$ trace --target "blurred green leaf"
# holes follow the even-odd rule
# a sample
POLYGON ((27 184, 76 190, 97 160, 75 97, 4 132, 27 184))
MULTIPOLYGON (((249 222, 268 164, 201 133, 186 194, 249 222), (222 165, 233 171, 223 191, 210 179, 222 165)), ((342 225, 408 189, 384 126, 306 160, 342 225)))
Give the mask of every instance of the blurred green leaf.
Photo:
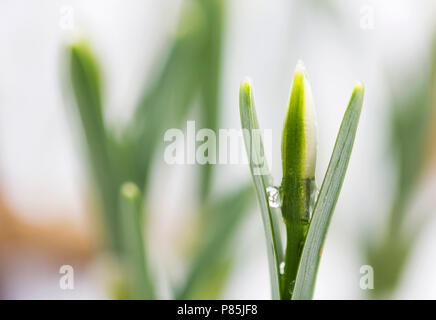
POLYGON ((389 113, 390 117, 390 144, 389 152, 395 167, 396 184, 386 227, 381 237, 369 236, 366 242, 366 257, 369 263, 374 269, 377 275, 374 280, 374 289, 367 292, 371 298, 392 298, 399 283, 409 258, 423 228, 431 218, 427 215, 423 220, 411 219, 405 225, 407 214, 417 186, 423 173, 426 153, 426 146, 430 137, 431 121, 434 110, 433 91, 435 87, 436 53, 436 41, 433 41, 433 45, 429 63, 422 65, 421 69, 413 68, 413 74, 400 78, 400 84, 392 88, 391 101, 389 113))
POLYGON ((374 280, 374 289, 368 290, 368 294, 373 298, 378 299, 391 299, 393 291, 394 292, 400 280, 413 247, 414 247, 418 239, 421 230, 416 229, 415 232, 411 232, 407 235, 390 235, 386 234, 382 241, 372 241, 367 244, 367 258, 375 273, 374 280))
POLYGON ((210 286, 221 288, 223 284, 218 285, 217 278, 221 278, 222 282, 226 277, 219 277, 220 273, 226 272, 227 263, 231 263, 231 259, 228 254, 229 246, 234 239, 236 232, 241 224, 253 200, 253 190, 251 184, 242 187, 232 192, 214 200, 214 202, 207 205, 205 209, 205 215, 207 218, 204 231, 202 234, 201 245, 191 264, 183 286, 176 292, 176 299, 192 299, 195 297, 203 296, 199 292, 199 287, 203 288, 201 292, 206 292, 210 295, 212 291, 210 286), (214 282, 209 279, 213 274, 214 282), (223 261, 228 261, 223 266, 223 261))
POLYGON ((349 161, 356 133, 363 101, 363 86, 357 85, 354 90, 350 101, 344 116, 330 161, 314 210, 303 249, 292 298, 295 300, 312 298, 318 268, 322 251, 328 228, 336 203, 338 199, 349 161))
POLYGON ((202 273, 202 278, 208 280, 202 281, 196 281, 195 285, 191 288, 188 297, 193 300, 213 300, 220 299, 223 292, 228 281, 228 279, 235 264, 235 257, 227 250, 221 254, 221 258, 215 260, 215 264, 208 266, 202 273))
POLYGON ((392 96, 392 103, 390 112, 392 125, 391 142, 392 160, 396 163, 397 186, 395 198, 398 202, 397 207, 398 210, 392 211, 394 220, 392 220, 397 230, 402 223, 396 224, 403 220, 405 211, 403 204, 408 203, 409 199, 412 195, 414 189, 422 173, 421 169, 424 163, 425 147, 427 140, 431 115, 432 106, 431 102, 433 81, 431 81, 425 76, 416 76, 413 85, 407 84, 408 90, 403 93, 395 92, 392 96))
MULTIPOLYGON (((220 81, 221 65, 224 19, 225 1, 221 0, 210 0, 201 2, 204 7, 205 14, 207 18, 205 50, 202 61, 201 74, 202 80, 200 85, 201 113, 203 127, 218 132, 220 93, 220 81)), ((206 164, 201 167, 201 182, 200 186, 201 198, 205 201, 210 191, 213 171, 213 164, 206 164)), ((208 150, 210 153, 212 150, 208 150)))
POLYGON ((85 41, 81 41, 74 44, 68 48, 69 64, 69 74, 76 104, 87 143, 88 147, 87 151, 91 166, 102 201, 106 225, 106 234, 110 247, 119 252, 119 237, 117 225, 118 223, 117 211, 118 205, 118 184, 114 172, 113 164, 111 161, 106 129, 104 124, 101 91, 100 71, 94 55, 85 41))
POLYGON ((206 38, 205 29, 206 20, 205 14, 197 0, 188 0, 180 19, 178 33, 175 37, 168 56, 155 80, 147 87, 139 102, 130 126, 128 135, 132 140, 134 152, 132 159, 136 174, 133 181, 146 190, 150 168, 155 151, 162 140, 165 129, 170 128, 184 121, 198 91, 202 77, 201 70, 206 38))

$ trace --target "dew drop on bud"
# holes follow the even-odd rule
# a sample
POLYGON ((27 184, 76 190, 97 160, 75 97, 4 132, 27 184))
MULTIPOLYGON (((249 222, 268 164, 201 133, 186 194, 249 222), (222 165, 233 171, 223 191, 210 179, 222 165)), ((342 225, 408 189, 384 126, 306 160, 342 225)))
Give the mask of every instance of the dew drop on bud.
POLYGON ((284 262, 281 262, 279 268, 280 274, 284 275, 282 274, 284 274, 285 264, 284 262))
POLYGON ((268 198, 269 206, 273 208, 276 208, 281 207, 281 201, 280 192, 279 188, 271 186, 269 187, 267 187, 266 190, 268 198))
POLYGON ((311 190, 309 204, 309 221, 311 217, 312 217, 314 209, 318 196, 318 194, 319 192, 314 179, 313 180, 311 183, 311 190))

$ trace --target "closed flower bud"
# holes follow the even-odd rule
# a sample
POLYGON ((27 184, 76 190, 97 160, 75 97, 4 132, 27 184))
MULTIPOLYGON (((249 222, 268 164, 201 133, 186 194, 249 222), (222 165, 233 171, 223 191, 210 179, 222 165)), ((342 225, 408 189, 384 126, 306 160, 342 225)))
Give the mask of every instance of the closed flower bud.
POLYGON ((306 75, 305 67, 301 61, 299 61, 296 68, 294 76, 294 81, 289 102, 283 133, 282 148, 282 156, 284 179, 287 176, 295 176, 295 179, 313 179, 315 174, 317 147, 317 126, 315 109, 310 85, 306 75))

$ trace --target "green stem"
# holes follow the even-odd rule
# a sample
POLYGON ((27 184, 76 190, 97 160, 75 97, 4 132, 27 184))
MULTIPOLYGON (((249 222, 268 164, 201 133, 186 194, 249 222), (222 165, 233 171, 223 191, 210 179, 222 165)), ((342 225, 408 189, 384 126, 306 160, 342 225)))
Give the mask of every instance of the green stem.
POLYGON ((151 277, 144 244, 143 222, 141 213, 143 206, 140 190, 134 183, 124 183, 121 188, 120 193, 120 199, 121 225, 123 244, 123 259, 128 289, 128 294, 130 299, 155 299, 153 282, 151 277))
POLYGON ((288 192, 284 194, 282 210, 284 214, 287 234, 287 243, 285 255, 285 263, 284 272, 282 278, 282 299, 287 300, 291 299, 297 273, 302 250, 302 246, 306 236, 306 232, 309 225, 310 209, 310 201, 313 185, 313 179, 303 179, 305 180, 289 179, 295 183, 289 183, 288 179, 283 179, 283 186, 288 192))
POLYGON ((287 246, 285 254, 285 265, 282 277, 282 299, 291 299, 293 292, 303 245, 310 218, 310 206, 312 191, 315 186, 314 181, 316 158, 316 120, 310 86, 306 76, 304 64, 300 61, 297 65, 284 127, 282 141, 282 161, 283 171, 282 192, 283 196, 282 212, 287 231, 287 246))

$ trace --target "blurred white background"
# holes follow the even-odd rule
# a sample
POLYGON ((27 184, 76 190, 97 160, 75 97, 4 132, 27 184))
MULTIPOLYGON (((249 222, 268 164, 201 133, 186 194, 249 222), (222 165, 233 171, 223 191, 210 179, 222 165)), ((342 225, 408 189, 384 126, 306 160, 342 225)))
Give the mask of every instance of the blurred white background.
MULTIPOLYGON (((361 239, 365 231, 381 226, 391 198, 392 174, 386 154, 387 138, 387 113, 389 85, 386 71, 411 70, 429 56, 429 40, 435 30, 436 1, 402 0, 358 1, 336 0, 330 10, 316 10, 305 1, 275 0, 229 0, 222 83, 222 128, 239 128, 238 92, 240 81, 247 75, 253 79, 261 128, 274 130, 272 172, 278 185, 281 178, 280 144, 282 127, 294 68, 298 59, 302 59, 307 67, 317 110, 319 133, 319 153, 316 182, 321 183, 344 111, 356 80, 360 80, 365 86, 365 100, 360 124, 348 172, 329 232, 320 267, 315 295, 315 299, 358 299, 365 296, 359 286, 360 266, 367 264, 360 252, 361 239), (373 28, 362 28, 362 17, 368 8, 374 12, 373 28)), ((174 30, 181 1, 171 0, 95 0, 55 1, 0 0, 0 170, 1 183, 8 201, 25 218, 38 223, 61 218, 72 226, 88 228, 90 218, 85 214, 85 195, 89 188, 89 179, 79 143, 63 102, 61 76, 62 47, 78 33, 88 37, 99 57, 105 76, 105 101, 110 122, 123 122, 129 117, 144 82, 174 30), (71 9, 73 14, 73 29, 64 26, 62 18, 71 9)), ((59 270, 45 267, 44 258, 27 253, 8 272, 5 291, 8 298, 104 298, 97 262, 75 276, 76 288, 71 292, 63 292, 58 288, 59 270)), ((189 173, 186 168, 162 166, 162 170, 154 174, 154 190, 150 205, 155 236, 162 241, 152 240, 164 270, 171 269, 175 225, 189 210, 190 197, 180 193, 180 187, 189 173), (162 197, 162 190, 171 195, 162 197)), ((257 207, 240 236, 240 260, 225 293, 225 299, 269 299, 270 293, 263 227, 257 207)), ((436 240, 436 222, 432 219, 420 239, 408 266, 397 298, 436 298, 436 252, 433 247, 436 240)), ((219 169, 218 188, 250 180, 249 169, 243 166, 222 165, 219 169)), ((434 174, 424 182, 425 190, 414 205, 417 212, 434 212, 434 174)))

